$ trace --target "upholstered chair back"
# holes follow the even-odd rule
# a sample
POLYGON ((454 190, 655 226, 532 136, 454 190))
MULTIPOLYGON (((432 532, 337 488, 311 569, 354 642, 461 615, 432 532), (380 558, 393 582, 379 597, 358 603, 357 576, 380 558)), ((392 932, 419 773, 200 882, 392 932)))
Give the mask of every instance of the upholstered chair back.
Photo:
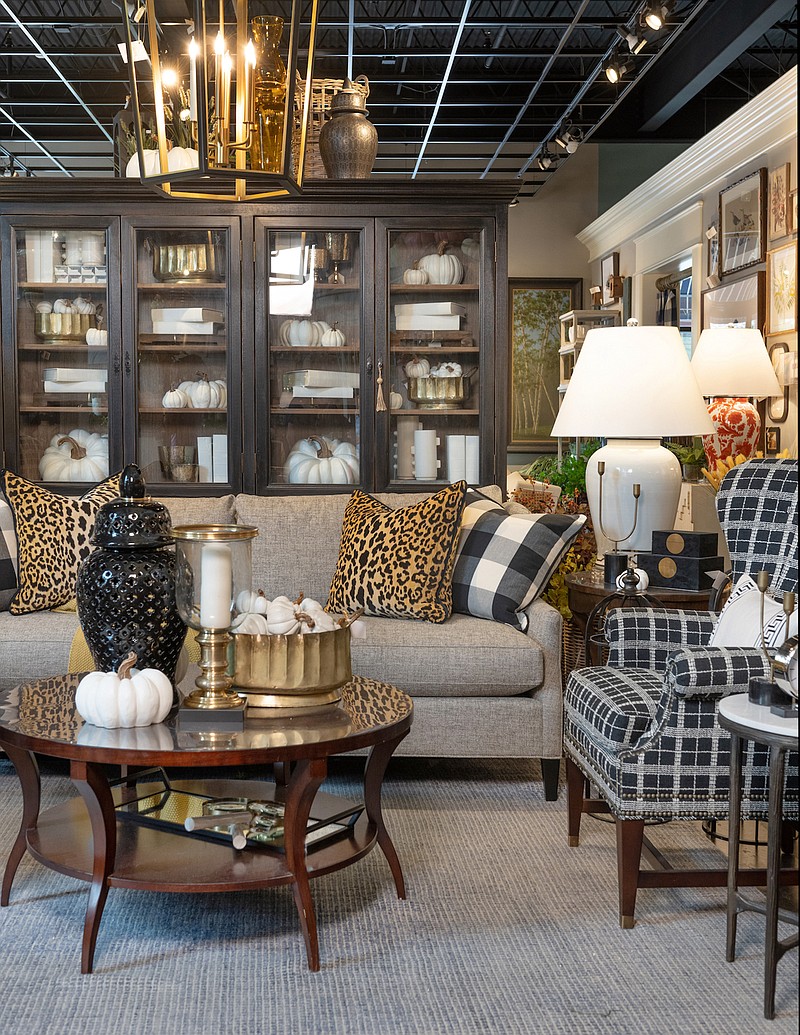
POLYGON ((734 584, 742 574, 754 575, 764 569, 770 573, 771 592, 798 591, 798 529, 797 525, 798 471, 796 460, 780 460, 754 460, 733 468, 723 481, 716 497, 717 510, 732 563, 731 577, 734 584))

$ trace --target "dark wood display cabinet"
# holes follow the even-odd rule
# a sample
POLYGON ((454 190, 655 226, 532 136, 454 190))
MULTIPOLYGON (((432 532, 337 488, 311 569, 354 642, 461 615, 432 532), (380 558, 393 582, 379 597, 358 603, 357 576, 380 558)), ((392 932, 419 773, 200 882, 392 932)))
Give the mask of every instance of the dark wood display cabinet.
POLYGON ((316 181, 307 186, 302 198, 238 204, 162 199, 132 180, 35 180, 0 183, 3 463, 28 478, 71 493, 132 461, 139 463, 153 492, 171 495, 245 491, 263 493, 433 488, 464 477, 472 484, 504 482, 506 457, 507 317, 505 302, 507 209, 515 184, 476 185, 316 181))

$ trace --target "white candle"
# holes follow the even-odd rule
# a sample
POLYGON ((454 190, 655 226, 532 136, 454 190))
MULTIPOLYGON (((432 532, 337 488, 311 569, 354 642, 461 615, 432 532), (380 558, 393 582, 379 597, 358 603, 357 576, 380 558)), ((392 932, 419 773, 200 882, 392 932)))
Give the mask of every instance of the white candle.
POLYGON ((252 39, 250 39, 245 47, 244 60, 244 86, 243 90, 244 98, 244 121, 252 124, 254 117, 254 72, 256 65, 256 52, 252 39))
POLYGON ((226 629, 230 627, 233 589, 232 560, 230 547, 222 543, 203 543, 201 554, 200 619, 200 626, 205 629, 226 629))
POLYGON ((218 125, 221 118, 222 100, 221 94, 222 82, 222 58, 225 51, 225 42, 223 33, 219 32, 215 39, 214 50, 215 84, 215 110, 214 115, 218 125))
POLYGON ((196 66, 197 55, 199 51, 199 46, 193 36, 188 47, 190 62, 190 120, 196 122, 198 117, 197 108, 196 66))

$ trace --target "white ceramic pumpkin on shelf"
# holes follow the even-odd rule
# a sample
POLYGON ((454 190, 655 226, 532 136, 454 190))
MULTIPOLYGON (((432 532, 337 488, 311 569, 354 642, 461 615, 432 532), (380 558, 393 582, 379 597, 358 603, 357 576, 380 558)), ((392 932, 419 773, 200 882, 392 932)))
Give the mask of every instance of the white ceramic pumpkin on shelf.
POLYGON ((267 630, 270 635, 290 635, 300 631, 300 620, 297 615, 298 605, 296 601, 291 601, 287 596, 277 596, 269 603, 266 616, 267 630))
POLYGON ((428 274, 425 269, 421 269, 415 261, 412 267, 405 270, 403 274, 403 282, 407 285, 414 286, 418 286, 427 284, 429 280, 428 274))
POLYGON ((324 347, 342 348, 346 343, 346 337, 343 331, 341 331, 335 322, 333 326, 328 328, 322 335, 319 343, 324 347))
POLYGON ((323 437, 312 436, 296 442, 290 452, 284 467, 285 476, 290 484, 356 484, 359 478, 359 464, 357 448, 353 444, 323 437))
POLYGON ((225 379, 214 379, 211 383, 217 387, 218 395, 219 396, 217 405, 219 409, 227 406, 227 385, 225 379))
POLYGON ((184 170, 199 169, 199 154, 196 149, 173 146, 167 154, 167 163, 169 171, 176 172, 184 170))
POLYGON ((297 347, 308 347, 313 345, 314 335, 314 329, 312 321, 295 319, 290 322, 288 330, 288 341, 289 345, 297 347))
POLYGON ((70 300, 63 298, 59 298, 54 301, 52 310, 54 313, 61 314, 72 312, 72 303, 70 300))
POLYGON ((471 259, 478 259, 480 256, 480 244, 478 240, 470 237, 465 237, 461 244, 461 248, 465 255, 471 259))
POLYGON ((451 362, 444 362, 431 369, 430 376, 436 378, 450 378, 462 376, 462 368, 460 364, 451 362))
POLYGON ((85 337, 86 342, 90 347, 103 348, 107 346, 108 334, 106 330, 93 327, 87 329, 85 337))
POLYGON ((58 434, 53 436, 50 443, 39 462, 39 473, 44 481, 99 481, 108 476, 109 471, 108 448, 108 438, 104 436, 88 432, 82 429, 74 429, 66 435, 58 434))
POLYGON ((269 630, 266 615, 261 613, 251 612, 244 612, 236 617, 231 624, 231 630, 232 634, 263 635, 268 634, 269 630))
POLYGON ((173 384, 162 397, 162 407, 169 409, 176 409, 188 407, 188 398, 185 392, 178 387, 177 385, 173 384))
POLYGON ((163 673, 155 669, 138 670, 134 667, 137 659, 135 653, 130 653, 119 666, 117 672, 92 672, 83 677, 78 685, 75 698, 76 709, 85 721, 97 726, 110 728, 144 726, 162 722, 170 711, 173 701, 173 689, 171 680, 163 673))
POLYGON ((401 410, 405 402, 404 401, 402 394, 396 391, 392 385, 392 389, 389 394, 389 407, 391 411, 401 410))
POLYGON ((178 387, 187 395, 189 407, 198 409, 212 409, 219 408, 221 395, 218 385, 210 380, 205 373, 199 373, 197 380, 190 382, 184 382, 178 387))
POLYGON ((460 284, 463 278, 463 265, 456 255, 447 252, 448 244, 443 240, 438 244, 436 253, 429 254, 418 260, 418 266, 427 273, 429 284, 452 285, 460 284))
POLYGON ((267 609, 269 602, 263 590, 243 590, 238 594, 235 602, 237 610, 241 613, 249 613, 266 614, 267 609))
POLYGON ((82 315, 93 315, 96 311, 96 305, 90 300, 86 299, 81 296, 78 296, 73 300, 72 305, 73 309, 78 313, 82 315))
POLYGON ((331 329, 331 325, 325 321, 312 321, 313 337, 313 345, 321 345, 323 336, 331 329))
POLYGON ((427 377, 430 373, 430 363, 426 358, 414 356, 406 363, 404 368, 406 376, 416 378, 427 377))

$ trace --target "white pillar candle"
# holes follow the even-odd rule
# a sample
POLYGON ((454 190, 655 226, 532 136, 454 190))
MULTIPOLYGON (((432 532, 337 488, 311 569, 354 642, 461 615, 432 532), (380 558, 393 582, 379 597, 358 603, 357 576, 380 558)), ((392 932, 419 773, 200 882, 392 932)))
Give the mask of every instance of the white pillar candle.
POLYGON ((454 482, 464 480, 466 476, 466 456, 465 449, 466 447, 464 435, 448 435, 446 439, 447 453, 447 476, 450 482, 454 482))
POLYGON ((199 50, 199 46, 193 36, 189 42, 190 74, 190 121, 196 122, 198 117, 197 102, 197 57, 199 50))
POLYGON ((438 441, 435 430, 416 430, 414 434, 414 468, 416 480, 436 480, 439 463, 437 456, 437 449, 438 441))
POLYGON ((479 449, 480 441, 478 435, 472 436, 469 435, 465 437, 465 474, 467 482, 474 485, 479 484, 480 478, 479 449))
POLYGON ((200 627, 207 629, 227 629, 230 625, 233 588, 232 559, 230 547, 222 543, 211 542, 203 545, 201 552, 200 617, 200 627))

